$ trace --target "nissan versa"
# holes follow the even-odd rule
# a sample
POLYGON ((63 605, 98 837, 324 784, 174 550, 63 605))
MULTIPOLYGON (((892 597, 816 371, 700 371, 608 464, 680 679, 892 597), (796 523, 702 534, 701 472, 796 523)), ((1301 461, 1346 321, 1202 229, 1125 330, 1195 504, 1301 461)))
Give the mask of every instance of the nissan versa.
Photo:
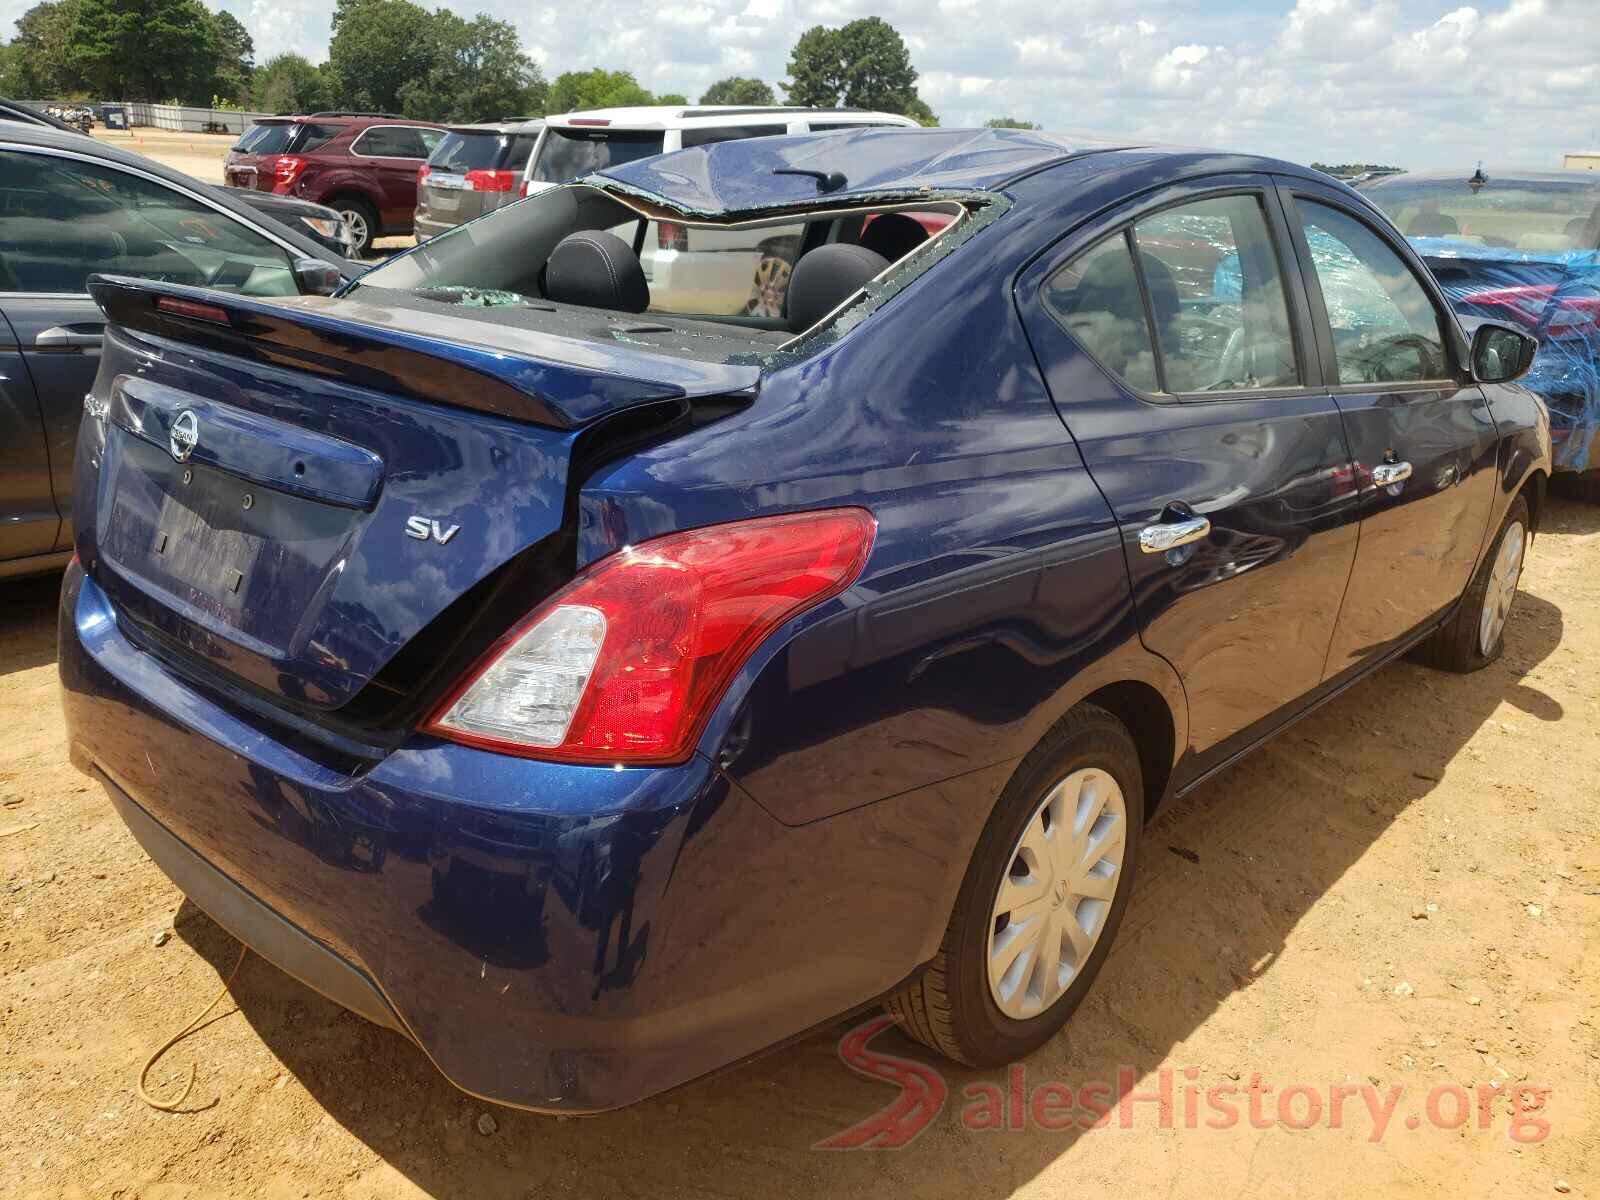
POLYGON ((63 581, 60 661, 74 762, 101 782, 140 843, 197 903, 261 954, 339 1002, 410 1037, 463 1090, 534 1110, 597 1111, 633 1102, 879 1000, 929 1046, 969 1064, 1003 1064, 1051 1038, 1091 986, 1131 896, 1143 825, 1154 809, 1397 654, 1465 672, 1495 659, 1551 463, 1547 414, 1514 380, 1536 347, 1521 329, 1484 322, 1469 343, 1423 263, 1375 207, 1326 176, 1285 163, 1218 153, 1084 143, 1031 132, 885 129, 728 141, 619 165, 461 225, 328 297, 255 298, 123 275, 90 281, 109 324, 76 461, 76 559, 63 581), (796 228, 797 254, 779 316, 655 312, 638 256, 662 222, 747 233, 796 228))

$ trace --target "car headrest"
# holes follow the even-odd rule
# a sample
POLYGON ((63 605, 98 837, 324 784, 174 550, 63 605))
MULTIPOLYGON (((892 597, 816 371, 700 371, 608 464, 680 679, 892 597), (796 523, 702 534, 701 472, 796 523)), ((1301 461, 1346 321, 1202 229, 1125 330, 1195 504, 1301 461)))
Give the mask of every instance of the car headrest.
POLYGON ((556 245, 545 264, 545 296, 553 301, 624 312, 641 313, 648 307, 650 298, 648 285, 639 259, 629 245, 613 234, 603 231, 585 230, 569 234, 556 245))
POLYGON ((873 215, 862 231, 858 243, 878 253, 892 262, 904 256, 928 239, 929 234, 918 221, 903 212, 873 215))
POLYGON ((889 266, 889 260, 875 251, 860 245, 845 243, 832 243, 818 247, 803 255, 793 269, 785 301, 786 312, 791 328, 800 331, 810 327, 889 266))

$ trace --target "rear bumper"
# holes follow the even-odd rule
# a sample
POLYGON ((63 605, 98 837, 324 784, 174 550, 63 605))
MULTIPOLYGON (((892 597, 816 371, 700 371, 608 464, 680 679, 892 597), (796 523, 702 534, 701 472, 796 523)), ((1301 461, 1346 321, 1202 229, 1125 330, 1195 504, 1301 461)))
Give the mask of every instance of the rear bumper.
POLYGON ((487 1099, 542 1111, 591 1112, 623 1106, 749 1055, 883 993, 934 954, 975 838, 1010 768, 993 768, 802 827, 783 826, 703 758, 674 768, 619 770, 529 762, 418 737, 354 777, 312 759, 178 677, 122 636, 107 596, 74 564, 63 581, 60 663, 72 761, 104 783, 136 838, 197 904, 271 961, 352 1010, 405 1032, 458 1088, 487 1099))
POLYGON ((444 221, 425 218, 419 216, 414 219, 414 235, 419 242, 438 235, 454 227, 459 221, 444 221))

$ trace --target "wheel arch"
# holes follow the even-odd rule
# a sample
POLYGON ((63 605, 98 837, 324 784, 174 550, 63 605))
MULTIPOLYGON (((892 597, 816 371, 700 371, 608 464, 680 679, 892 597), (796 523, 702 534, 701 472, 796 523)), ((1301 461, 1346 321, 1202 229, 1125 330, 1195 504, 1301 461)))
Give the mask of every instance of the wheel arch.
POLYGON ((1178 728, 1166 698, 1155 687, 1141 680, 1128 679, 1102 686, 1078 702, 1097 706, 1111 713, 1127 728, 1138 750, 1144 788, 1144 818, 1150 819, 1166 795, 1176 757, 1178 728))

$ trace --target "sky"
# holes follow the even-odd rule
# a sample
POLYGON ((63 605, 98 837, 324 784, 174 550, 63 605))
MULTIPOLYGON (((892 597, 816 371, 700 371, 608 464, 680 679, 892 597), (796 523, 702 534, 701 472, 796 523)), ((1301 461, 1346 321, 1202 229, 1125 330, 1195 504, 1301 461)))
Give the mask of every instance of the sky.
MULTIPOLYGON (((1048 129, 1219 147, 1309 162, 1385 162, 1417 169, 1487 164, 1559 168, 1563 151, 1600 148, 1600 0, 1494 0, 1475 7, 1428 0, 881 0, 817 0, 803 5, 784 0, 590 0, 580 5, 518 0, 421 0, 469 16, 481 10, 512 23, 547 77, 596 65, 630 70, 650 90, 697 96, 712 81, 735 73, 781 82, 792 43, 804 28, 877 14, 902 32, 920 75, 918 89, 946 126, 971 125, 999 115, 1034 120, 1048 129)), ((253 35, 258 63, 285 49, 324 59, 333 0, 206 0, 210 7, 232 11, 253 35)), ((0 0, 0 30, 28 7, 32 0, 0 0)))

